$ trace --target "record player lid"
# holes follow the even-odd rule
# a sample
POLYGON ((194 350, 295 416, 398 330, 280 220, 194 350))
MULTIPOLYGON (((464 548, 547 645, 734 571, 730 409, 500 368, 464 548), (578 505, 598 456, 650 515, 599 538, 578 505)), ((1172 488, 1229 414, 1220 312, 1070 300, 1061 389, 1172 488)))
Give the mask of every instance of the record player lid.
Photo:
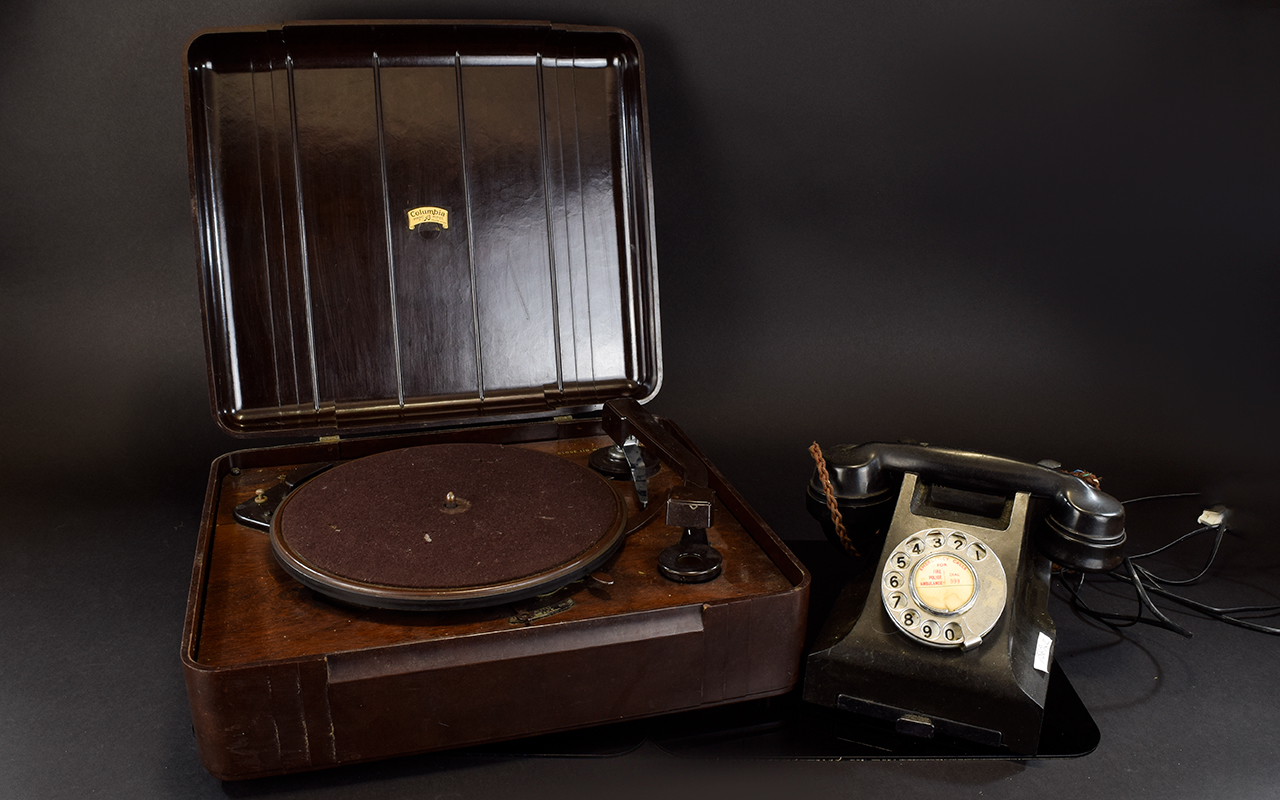
POLYGON ((368 22, 211 31, 194 36, 186 51, 189 147, 195 221, 200 245, 208 364, 215 417, 228 432, 243 436, 370 431, 488 419, 535 417, 591 410, 610 397, 651 398, 662 382, 651 185, 641 52, 633 37, 620 30, 531 23, 438 23, 368 22))

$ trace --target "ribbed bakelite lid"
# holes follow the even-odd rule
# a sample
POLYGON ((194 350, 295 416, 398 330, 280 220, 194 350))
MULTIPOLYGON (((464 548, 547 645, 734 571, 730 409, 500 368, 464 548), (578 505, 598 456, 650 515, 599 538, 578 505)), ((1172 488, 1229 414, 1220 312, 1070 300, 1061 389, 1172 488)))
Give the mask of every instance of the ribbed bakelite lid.
POLYGON ((201 255, 208 360, 215 417, 227 431, 242 436, 363 431, 586 411, 618 395, 648 400, 660 388, 661 364, 651 188, 641 53, 634 39, 623 31, 532 23, 389 23, 371 22, 206 32, 194 37, 187 49, 188 122, 194 211, 201 255))

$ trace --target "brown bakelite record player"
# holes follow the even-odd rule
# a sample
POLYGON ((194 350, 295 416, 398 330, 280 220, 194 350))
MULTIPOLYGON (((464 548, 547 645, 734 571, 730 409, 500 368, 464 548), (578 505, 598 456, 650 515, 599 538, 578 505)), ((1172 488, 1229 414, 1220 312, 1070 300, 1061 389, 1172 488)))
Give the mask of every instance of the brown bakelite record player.
POLYGON ((535 23, 369 22, 204 32, 189 42, 185 62, 193 206, 200 245, 209 373, 215 417, 238 437, 285 436, 298 443, 228 453, 212 466, 184 630, 182 656, 199 750, 208 770, 228 780, 506 740, 782 694, 797 682, 809 586, 808 573, 676 426, 642 410, 662 382, 643 64, 638 44, 625 31, 535 23))

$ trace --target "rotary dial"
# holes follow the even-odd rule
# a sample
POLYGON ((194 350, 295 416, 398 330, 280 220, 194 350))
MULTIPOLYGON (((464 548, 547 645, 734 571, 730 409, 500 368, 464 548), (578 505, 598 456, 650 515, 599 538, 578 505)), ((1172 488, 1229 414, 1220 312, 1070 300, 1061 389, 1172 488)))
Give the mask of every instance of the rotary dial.
POLYGON ((994 552, 979 538, 955 529, 931 528, 907 537, 890 553, 882 573, 882 597, 885 609, 896 626, 909 637, 933 647, 971 649, 979 644, 999 619, 1004 607, 1007 587, 1003 567, 994 552))

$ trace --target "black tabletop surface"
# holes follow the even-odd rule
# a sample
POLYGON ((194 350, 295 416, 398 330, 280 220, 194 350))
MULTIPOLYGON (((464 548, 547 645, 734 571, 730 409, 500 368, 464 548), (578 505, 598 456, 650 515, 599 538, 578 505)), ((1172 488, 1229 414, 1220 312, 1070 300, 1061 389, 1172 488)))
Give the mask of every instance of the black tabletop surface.
MULTIPOLYGON (((447 752, 230 785, 211 778, 198 763, 179 661, 179 642, 208 463, 239 445, 210 420, 186 166, 181 57, 184 41, 201 28, 329 18, 536 18, 628 28, 645 49, 654 174, 665 377, 652 411, 676 420, 775 530, 811 554, 822 542, 804 507, 809 444, 910 439, 1088 468, 1121 500, 1162 492, 1199 492, 1197 497, 1135 503, 1128 518, 1132 547, 1148 550, 1194 528, 1201 508, 1221 502, 1234 511, 1215 569, 1187 594, 1218 606, 1275 603, 1280 551, 1275 521, 1279 336, 1274 308, 1280 252, 1280 8, 1269 2, 1042 4, 659 2, 629 6, 583 2, 91 2, 9 3, 0 17, 0 137, 5 191, 0 194, 0 749, 0 793, 7 797, 213 797, 848 796, 914 793, 992 797, 1274 797, 1279 640, 1164 606, 1191 638, 1144 625, 1118 632, 1075 614, 1055 589, 1056 659, 1100 730, 1098 749, 1080 758, 1015 761, 738 759, 672 756, 651 741, 611 758, 447 752)), ((1188 575, 1205 553, 1200 542, 1152 560, 1169 575, 1188 575)), ((1090 597, 1109 609, 1135 608, 1123 585, 1099 579, 1090 597)))

